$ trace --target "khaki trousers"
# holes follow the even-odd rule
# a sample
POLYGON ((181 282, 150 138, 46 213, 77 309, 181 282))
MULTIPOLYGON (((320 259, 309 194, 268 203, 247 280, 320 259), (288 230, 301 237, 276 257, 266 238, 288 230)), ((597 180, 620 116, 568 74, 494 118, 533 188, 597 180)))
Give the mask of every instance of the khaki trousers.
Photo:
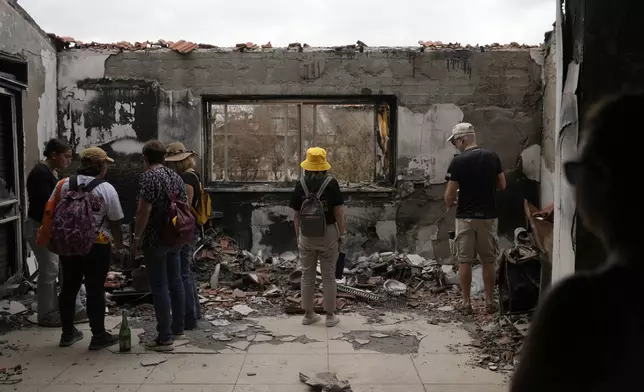
POLYGON ((327 226, 325 237, 318 238, 299 236, 299 252, 302 269, 301 287, 302 307, 306 312, 313 312, 314 308, 314 296, 317 264, 319 259, 323 283, 324 303, 324 310, 329 314, 334 314, 336 307, 336 290, 335 273, 336 265, 339 255, 339 233, 335 224, 327 226))

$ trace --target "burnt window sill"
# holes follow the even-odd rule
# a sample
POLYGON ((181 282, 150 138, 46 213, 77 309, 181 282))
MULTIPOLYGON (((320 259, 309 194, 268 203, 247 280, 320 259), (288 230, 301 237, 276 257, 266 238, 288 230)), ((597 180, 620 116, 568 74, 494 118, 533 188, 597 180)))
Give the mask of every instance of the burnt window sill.
MULTIPOLYGON (((210 193, 289 193, 293 192, 294 188, 293 186, 289 186, 277 184, 212 184, 212 183, 204 187, 204 190, 210 193)), ((386 186, 374 185, 348 186, 340 186, 341 192, 347 194, 381 194, 389 196, 395 192, 395 188, 386 186)))

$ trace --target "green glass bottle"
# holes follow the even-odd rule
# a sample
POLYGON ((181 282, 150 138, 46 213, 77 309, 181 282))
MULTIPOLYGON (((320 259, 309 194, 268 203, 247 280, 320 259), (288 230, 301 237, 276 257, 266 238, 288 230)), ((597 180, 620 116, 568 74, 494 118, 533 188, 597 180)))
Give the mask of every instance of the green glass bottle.
POLYGON ((127 352, 131 351, 131 331, 129 327, 125 310, 123 310, 122 315, 122 320, 119 333, 119 352, 127 352))

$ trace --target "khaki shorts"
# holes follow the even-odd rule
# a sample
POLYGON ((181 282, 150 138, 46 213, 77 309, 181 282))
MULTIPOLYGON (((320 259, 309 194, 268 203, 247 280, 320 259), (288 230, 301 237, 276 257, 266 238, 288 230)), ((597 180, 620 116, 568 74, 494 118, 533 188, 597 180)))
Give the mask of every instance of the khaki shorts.
POLYGON ((481 263, 492 263, 496 261, 499 251, 497 232, 498 228, 498 219, 456 219, 454 244, 456 260, 460 263, 473 263, 476 259, 478 253, 478 258, 481 263))

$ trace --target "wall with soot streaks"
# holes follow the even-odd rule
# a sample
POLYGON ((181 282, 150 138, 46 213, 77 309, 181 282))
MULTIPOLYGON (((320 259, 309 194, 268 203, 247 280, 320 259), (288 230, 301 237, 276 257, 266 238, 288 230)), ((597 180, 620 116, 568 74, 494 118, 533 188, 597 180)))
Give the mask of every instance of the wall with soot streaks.
MULTIPOLYGON (((476 125, 480 144, 499 153, 509 179, 509 189, 501 195, 501 232, 510 233, 516 226, 524 224, 522 201, 526 195, 536 203, 538 196, 542 118, 541 50, 445 51, 420 52, 416 49, 382 48, 358 52, 317 49, 301 53, 278 49, 264 52, 244 53, 215 49, 196 50, 186 55, 169 50, 117 52, 72 49, 59 53, 59 132, 75 144, 77 150, 97 143, 118 156, 112 178, 128 211, 133 209, 137 173, 140 169, 140 145, 151 138, 182 141, 189 147, 203 153, 202 98, 209 96, 271 96, 382 95, 395 96, 396 185, 376 192, 350 192, 346 193, 350 253, 394 248, 420 253, 428 257, 445 257, 447 231, 453 228, 453 215, 445 211, 442 197, 447 167, 456 151, 446 140, 453 126, 462 120, 476 125)), ((264 188, 258 191, 245 187, 235 189, 212 186, 214 209, 224 211, 223 225, 248 249, 275 253, 294 248, 292 213, 287 207, 288 193, 284 189, 264 188)))

